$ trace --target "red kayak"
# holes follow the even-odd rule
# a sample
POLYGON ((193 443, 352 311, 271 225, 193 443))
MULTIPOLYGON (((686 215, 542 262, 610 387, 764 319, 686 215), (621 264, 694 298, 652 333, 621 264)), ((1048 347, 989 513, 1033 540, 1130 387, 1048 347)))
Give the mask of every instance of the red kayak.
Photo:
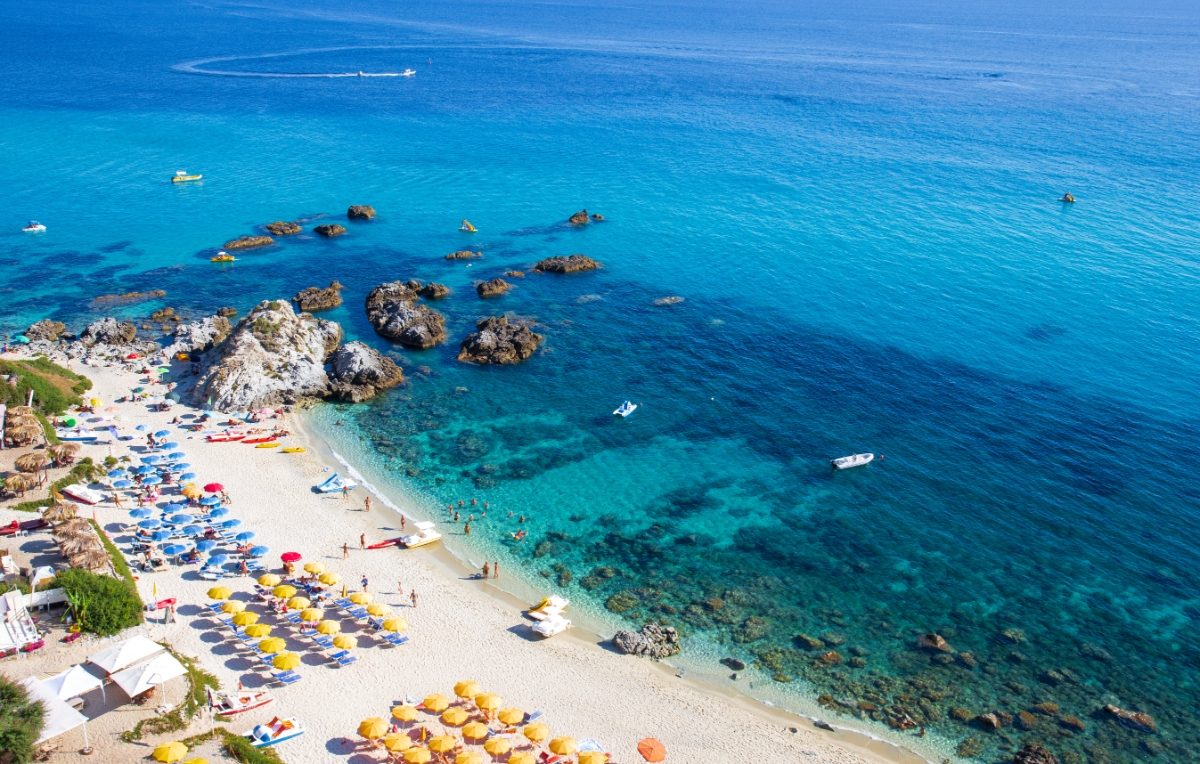
POLYGON ((272 435, 262 436, 252 438, 246 438, 242 440, 243 443, 250 444, 264 443, 276 440, 276 436, 272 435))
POLYGON ((233 433, 233 434, 210 435, 206 438, 207 442, 211 442, 215 443, 220 442, 229 442, 240 441, 244 439, 246 435, 233 433))
POLYGON ((378 542, 367 546, 366 549, 380 549, 395 546, 401 543, 403 537, 398 537, 396 538, 390 539, 378 542))

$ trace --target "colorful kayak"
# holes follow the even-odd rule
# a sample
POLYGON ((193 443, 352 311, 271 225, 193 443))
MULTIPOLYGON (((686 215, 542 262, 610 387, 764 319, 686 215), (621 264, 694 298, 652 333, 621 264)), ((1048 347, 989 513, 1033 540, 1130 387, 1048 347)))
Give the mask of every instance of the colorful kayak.
POLYGON ((397 537, 395 538, 389 539, 371 544, 366 547, 368 549, 381 549, 396 546, 402 543, 403 537, 397 537))
POLYGON ((256 444, 256 448, 262 449, 279 447, 281 444, 277 441, 270 441, 256 444))
POLYGON ((292 447, 286 447, 281 449, 281 453, 303 453, 306 451, 305 447, 294 446, 292 447))
POLYGON ((243 440, 246 435, 239 433, 225 433, 218 435, 210 435, 206 437, 206 441, 214 443, 225 442, 234 442, 243 440))
POLYGON ((260 436, 252 438, 244 438, 242 442, 248 444, 255 444, 266 443, 274 441, 276 436, 272 435, 268 435, 266 436, 260 436))

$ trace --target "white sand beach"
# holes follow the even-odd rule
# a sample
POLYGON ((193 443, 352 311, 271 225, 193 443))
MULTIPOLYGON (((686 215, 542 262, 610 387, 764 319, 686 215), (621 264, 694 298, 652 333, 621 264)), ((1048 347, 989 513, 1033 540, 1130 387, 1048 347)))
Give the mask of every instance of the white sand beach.
MULTIPOLYGON (((532 639, 517 602, 492 584, 471 579, 471 573, 438 548, 359 550, 360 534, 370 542, 399 535, 399 516, 377 499, 371 512, 362 511, 364 490, 356 490, 349 499, 310 490, 329 475, 322 449, 290 421, 287 445, 306 446, 307 452, 288 454, 238 443, 206 443, 203 436, 169 424, 177 416, 197 413, 177 404, 166 412, 150 412, 144 403, 111 403, 145 381, 126 369, 73 366, 91 378, 106 415, 115 416, 123 433, 169 429, 201 485, 218 480, 231 497, 231 515, 256 534, 253 543, 268 545, 267 567, 278 572, 280 552, 293 551, 323 563, 354 591, 366 576, 371 594, 408 622, 408 644, 387 647, 345 617, 342 631, 360 635, 356 664, 333 668, 286 623, 275 629, 302 658, 300 682, 272 690, 277 699, 272 706, 240 717, 229 726, 238 731, 276 715, 295 717, 308 731, 277 749, 286 762, 384 761, 384 752, 369 749, 355 733, 359 721, 372 715, 387 718, 391 707, 406 697, 418 699, 435 692, 451 694, 454 683, 467 677, 503 697, 504 705, 543 710, 552 734, 596 739, 622 764, 642 761, 634 746, 641 737, 656 737, 667 746, 669 762, 921 762, 927 759, 853 732, 820 730, 809 721, 687 679, 649 660, 619 655, 579 629, 545 641, 532 639), (414 608, 408 595, 415 589, 419 599, 414 608), (343 543, 351 547, 343 560, 343 543)), ((162 625, 155 614, 141 632, 195 658, 228 688, 262 686, 267 672, 256 670, 225 627, 206 615, 207 590, 216 584, 198 578, 195 564, 138 575, 143 599, 178 597, 178 621, 162 625)), ((149 748, 119 742, 116 730, 95 723, 90 734, 96 755, 56 754, 54 761, 135 761, 148 755, 149 748)), ((0 671, 20 678, 32 667, 44 676, 80 659, 81 648, 50 644, 34 657, 0 664, 0 671)), ((94 515, 120 548, 128 548, 127 537, 118 529, 129 521, 127 511, 105 504, 94 515)), ((266 613, 263 602, 252 599, 253 578, 242 576, 222 580, 249 609, 266 613)), ((145 444, 141 437, 131 441, 85 447, 83 455, 119 457, 145 444)), ((212 723, 203 717, 187 731, 168 740, 200 732, 212 723)), ((277 623, 270 614, 262 622, 277 623)))

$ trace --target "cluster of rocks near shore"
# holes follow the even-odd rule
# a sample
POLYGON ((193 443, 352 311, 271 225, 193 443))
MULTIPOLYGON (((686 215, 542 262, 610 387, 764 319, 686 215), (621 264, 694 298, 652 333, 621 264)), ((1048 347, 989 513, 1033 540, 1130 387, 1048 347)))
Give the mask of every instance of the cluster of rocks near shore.
MULTIPOLYGON (((221 249, 233 251, 254 249, 269 246, 275 243, 275 237, 293 236, 302 232, 303 228, 300 222, 279 220, 261 226, 268 234, 245 235, 226 241, 221 249)), ((355 205, 347 207, 346 218, 351 221, 373 221, 377 213, 372 205, 355 205)), ((326 238, 333 238, 346 234, 348 229, 343 225, 336 223, 325 223, 313 227, 313 233, 326 238)))

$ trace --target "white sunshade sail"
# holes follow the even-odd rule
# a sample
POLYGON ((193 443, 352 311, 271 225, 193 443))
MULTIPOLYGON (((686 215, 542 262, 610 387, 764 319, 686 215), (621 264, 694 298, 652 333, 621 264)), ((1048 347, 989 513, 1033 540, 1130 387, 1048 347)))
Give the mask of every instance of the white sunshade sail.
POLYGON ((66 700, 80 696, 94 689, 102 686, 103 681, 88 671, 80 664, 52 677, 42 680, 42 685, 55 695, 58 699, 66 700))
POLYGON ((58 736, 86 723, 87 719, 61 699, 43 682, 31 676, 21 682, 27 691, 31 699, 40 701, 44 708, 44 719, 41 737, 35 742, 39 743, 58 736))
POLYGON ((130 667, 112 675, 111 678, 131 699, 156 686, 163 684, 171 679, 182 676, 186 673, 185 668, 173 656, 164 652, 147 662, 130 667))
POLYGON ((133 665, 163 651, 162 646, 143 636, 139 635, 124 641, 102 651, 88 658, 88 662, 100 668, 107 674, 111 674, 133 665))

